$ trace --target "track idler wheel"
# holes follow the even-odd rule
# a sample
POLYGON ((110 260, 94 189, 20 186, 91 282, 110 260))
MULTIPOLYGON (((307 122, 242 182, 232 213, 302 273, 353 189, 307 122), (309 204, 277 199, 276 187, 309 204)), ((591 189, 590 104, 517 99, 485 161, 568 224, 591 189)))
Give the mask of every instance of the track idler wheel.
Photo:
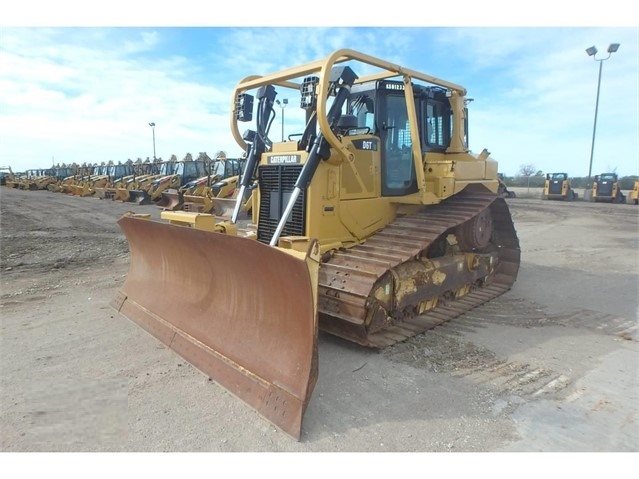
POLYGON ((490 243, 493 230, 492 216, 489 207, 469 220, 460 225, 456 229, 457 242, 463 251, 476 251, 480 252, 486 249, 490 243))

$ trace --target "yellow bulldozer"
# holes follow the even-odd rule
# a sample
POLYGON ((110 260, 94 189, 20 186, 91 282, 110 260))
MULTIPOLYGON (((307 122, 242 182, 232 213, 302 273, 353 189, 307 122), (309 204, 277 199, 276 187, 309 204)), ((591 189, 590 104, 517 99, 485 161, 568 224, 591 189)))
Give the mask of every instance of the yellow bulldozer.
POLYGON ((572 201, 577 199, 578 195, 571 186, 567 173, 547 173, 542 198, 546 200, 557 200, 572 201))
POLYGON ((163 221, 150 220, 150 215, 126 214, 117 221, 131 249, 128 277, 111 304, 121 314, 135 322, 294 439, 300 439, 303 416, 318 377, 318 329, 366 347, 384 348, 434 327, 508 291, 516 280, 520 262, 519 242, 506 200, 498 194, 498 166, 485 149, 478 155, 469 150, 466 90, 463 86, 350 49, 340 49, 323 59, 273 73, 248 76, 237 84, 232 98, 231 131, 238 145, 246 151, 246 162, 234 211, 227 221, 206 214, 180 211, 162 211, 163 221), (303 132, 277 143, 269 138, 275 99, 281 91, 290 99, 298 93, 303 132), (253 180, 257 178, 252 226, 237 221, 242 201, 253 180), (239 123, 254 121, 254 128, 240 134, 239 123))

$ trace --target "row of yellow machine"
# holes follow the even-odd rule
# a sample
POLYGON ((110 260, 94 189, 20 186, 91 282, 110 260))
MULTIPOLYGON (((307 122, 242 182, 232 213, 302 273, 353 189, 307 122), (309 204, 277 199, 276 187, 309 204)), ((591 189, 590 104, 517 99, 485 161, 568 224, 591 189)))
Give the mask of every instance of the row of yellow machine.
MULTIPOLYGON (((182 210, 216 214, 224 214, 235 197, 245 158, 228 158, 225 152, 219 150, 212 159, 205 152, 201 152, 195 160, 189 152, 181 161, 174 155, 168 160, 154 159, 120 162, 116 164, 112 162, 92 165, 83 164, 59 165, 45 169, 31 169, 22 174, 14 174, 10 167, 6 168, 7 174, 3 176, 3 184, 9 187, 27 190, 46 190, 84 197, 90 196, 124 202, 133 202, 139 204, 154 204, 165 210, 182 210)), ((241 211, 250 212, 252 190, 246 192, 241 211)))
MULTIPOLYGON (((621 188, 619 179, 617 173, 603 173, 595 176, 589 195, 589 201, 598 202, 621 203, 629 202, 636 205, 639 204, 639 180, 635 180, 633 189, 626 198, 621 188)), ((547 200, 553 200, 572 201, 578 199, 578 194, 571 185, 570 180, 567 173, 547 173, 543 194, 543 198, 547 200)))
MULTIPOLYGON (((225 152, 219 151, 213 160, 203 151, 195 161, 189 153, 179 162, 174 154, 168 161, 150 159, 115 163, 58 165, 47 169, 30 169, 22 174, 15 175, 10 167, 0 167, 3 185, 24 190, 46 190, 80 196, 94 196, 101 199, 109 199, 142 204, 154 204, 166 210, 180 210, 213 213, 223 216, 228 213, 237 189, 245 158, 227 158, 225 152)), ((639 180, 635 180, 633 189, 626 198, 621 188, 617 173, 603 173, 595 176, 589 196, 591 202, 630 203, 639 204, 639 180)), ((580 196, 572 186, 568 173, 547 173, 542 198, 547 200, 575 201, 580 196)), ((516 198, 515 192, 508 189, 503 174, 498 174, 498 194, 506 198, 516 198)), ((251 212, 251 203, 249 194, 244 200, 241 211, 251 212)))
POLYGON ((126 213, 118 221, 130 249, 129 273, 110 305, 122 315, 133 321, 293 438, 300 439, 304 414, 318 378, 319 330, 368 348, 381 349, 428 331, 508 291, 517 279, 520 263, 520 244, 506 199, 510 196, 487 149, 475 154, 468 148, 469 116, 466 87, 350 49, 340 49, 319 60, 270 73, 258 72, 239 81, 231 95, 230 132, 243 153, 244 163, 229 209, 222 215, 193 211, 161 211, 159 222, 147 214, 126 213), (300 132, 278 141, 269 138, 279 94, 288 99, 299 97, 300 132), (248 199, 253 209, 248 226, 237 220, 248 199), (241 134, 240 123, 252 124, 241 134))

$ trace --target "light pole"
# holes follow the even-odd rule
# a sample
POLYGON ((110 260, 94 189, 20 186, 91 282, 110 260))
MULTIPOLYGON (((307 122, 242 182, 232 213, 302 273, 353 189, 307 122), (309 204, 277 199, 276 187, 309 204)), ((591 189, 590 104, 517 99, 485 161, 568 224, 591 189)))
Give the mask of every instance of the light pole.
POLYGON ((153 122, 147 123, 152 127, 153 141, 153 156, 154 160, 156 160, 156 156, 155 139, 155 132, 154 127, 155 129, 155 123, 153 122))
POLYGON ((620 45, 619 43, 611 43, 607 50, 609 56, 599 59, 595 58, 598 51, 595 46, 586 49, 586 53, 594 59, 594 60, 599 62, 599 68, 597 89, 595 110, 594 119, 589 167, 588 176, 588 182, 587 187, 591 186, 592 165, 594 152, 595 138, 597 122, 598 108, 603 62, 609 58, 613 53, 617 51, 620 45))
POLYGON ((281 140, 283 143, 284 139, 284 121, 285 117, 284 114, 284 110, 286 106, 288 103, 288 99, 284 98, 281 103, 280 100, 276 100, 276 104, 281 107, 281 115, 282 113, 281 122, 281 140))

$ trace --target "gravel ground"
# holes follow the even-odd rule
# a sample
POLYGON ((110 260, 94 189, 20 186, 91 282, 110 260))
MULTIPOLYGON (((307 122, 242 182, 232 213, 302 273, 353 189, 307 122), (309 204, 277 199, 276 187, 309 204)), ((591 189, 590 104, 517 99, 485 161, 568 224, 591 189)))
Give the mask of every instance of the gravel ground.
MULTIPOLYGON (((639 452, 638 400, 639 396, 637 329, 639 261, 639 210, 636 206, 547 201, 530 197, 508 199, 523 251, 519 278, 510 292, 440 327, 377 353, 320 333, 320 377, 305 415, 301 441, 292 440, 108 305, 128 274, 128 246, 115 221, 128 210, 159 217, 159 208, 39 191, 23 191, 1 187, 0 200, 1 428, 0 449, 6 452, 419 452, 406 460, 421 470, 459 465, 468 455, 435 453, 564 452, 631 452, 604 464, 596 459, 605 455, 571 457, 561 463, 583 478, 603 470, 608 477, 626 477, 625 460, 639 452)), ((527 456, 497 455, 472 455, 465 464, 486 460, 486 469, 469 469, 475 478, 487 470, 494 478, 505 464, 517 477, 530 477, 549 457, 527 456)), ((250 455, 262 475, 286 476, 288 470, 313 476, 330 462, 315 455, 288 455, 273 468, 262 455, 250 455)), ((368 454, 344 466, 373 477, 397 473, 406 459, 368 454)), ((243 464, 222 453, 203 456, 235 469, 243 464)), ((155 465, 160 475, 174 469, 155 465)), ((18 462, 25 472, 31 461, 18 462)), ((5 455, 13 462, 25 456, 5 455)), ((114 462, 97 460, 106 468, 114 462)))

